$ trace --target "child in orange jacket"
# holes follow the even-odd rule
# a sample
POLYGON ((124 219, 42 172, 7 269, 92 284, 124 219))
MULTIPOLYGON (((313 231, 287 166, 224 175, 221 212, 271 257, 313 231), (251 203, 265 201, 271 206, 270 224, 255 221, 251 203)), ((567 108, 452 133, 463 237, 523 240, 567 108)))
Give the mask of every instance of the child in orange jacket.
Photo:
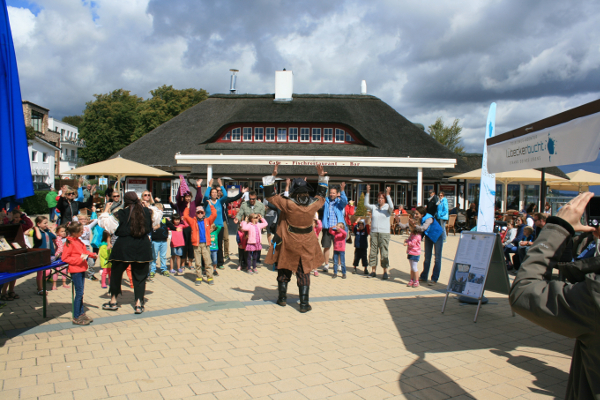
POLYGON ((209 201, 208 203, 211 209, 211 215, 207 219, 205 211, 202 206, 194 207, 193 202, 183 213, 183 218, 190 226, 192 230, 192 245, 194 249, 196 273, 197 277, 195 282, 196 286, 202 284, 202 259, 204 259, 207 281, 209 285, 213 285, 213 269, 210 267, 212 262, 209 248, 211 243, 211 226, 217 217, 217 212, 214 206, 209 201))
POLYGON ((69 265, 68 270, 71 275, 72 282, 75 288, 76 295, 73 304, 73 324, 78 325, 89 325, 93 320, 85 314, 83 303, 83 298, 85 278, 86 271, 88 270, 88 265, 87 258, 97 259, 98 255, 87 250, 86 245, 79 239, 84 231, 82 223, 73 222, 68 225, 67 230, 69 236, 64 245, 62 256, 62 260, 69 265))

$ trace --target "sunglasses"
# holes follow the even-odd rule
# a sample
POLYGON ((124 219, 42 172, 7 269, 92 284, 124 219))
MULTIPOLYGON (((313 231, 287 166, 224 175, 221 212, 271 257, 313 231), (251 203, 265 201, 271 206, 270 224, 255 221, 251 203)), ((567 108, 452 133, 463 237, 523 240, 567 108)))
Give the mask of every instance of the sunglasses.
POLYGON ((118 198, 121 196, 119 195, 113 195, 112 198, 118 198))
POLYGON ((151 196, 150 194, 143 194, 144 197, 151 196))
POLYGON ((75 195, 75 193, 68 193, 66 194, 70 196, 71 195, 75 195))
POLYGON ((202 211, 197 211, 196 214, 203 214, 206 212, 202 211))

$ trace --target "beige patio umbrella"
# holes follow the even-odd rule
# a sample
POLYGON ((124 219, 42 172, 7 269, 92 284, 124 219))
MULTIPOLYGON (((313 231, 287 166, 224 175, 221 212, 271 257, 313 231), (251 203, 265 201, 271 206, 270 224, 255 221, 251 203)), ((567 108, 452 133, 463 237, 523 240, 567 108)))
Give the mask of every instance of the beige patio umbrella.
MULTIPOLYGON (((507 185, 512 182, 535 182, 541 180, 541 171, 533 169, 525 169, 523 170, 495 173, 496 181, 503 184, 503 208, 506 208, 507 194, 507 185)), ((482 169, 478 169, 466 173, 450 177, 450 179, 480 180, 482 169)), ((545 173, 546 180, 569 182, 568 180, 552 174, 545 173)))
POLYGON ((567 175, 571 179, 567 182, 561 181, 554 181, 554 179, 550 179, 549 186, 553 189, 569 191, 576 191, 580 193, 583 192, 588 191, 590 186, 600 185, 600 174, 594 173, 581 169, 570 173, 567 173, 567 175))
POLYGON ((162 170, 129 160, 123 158, 119 157, 88 165, 65 172, 64 174, 71 175, 108 175, 117 177, 117 185, 116 190, 120 191, 120 181, 125 176, 137 176, 158 177, 171 176, 173 175, 162 170))

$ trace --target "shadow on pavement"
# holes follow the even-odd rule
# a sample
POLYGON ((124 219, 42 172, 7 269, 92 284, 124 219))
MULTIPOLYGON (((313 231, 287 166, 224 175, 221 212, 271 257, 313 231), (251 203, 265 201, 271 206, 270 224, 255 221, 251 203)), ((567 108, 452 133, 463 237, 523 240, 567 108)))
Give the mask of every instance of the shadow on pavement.
MULTIPOLYGON (((432 357, 428 359, 427 355, 458 352, 476 350, 488 350, 495 355, 506 358, 507 366, 511 365, 519 368, 535 377, 535 388, 529 388, 530 392, 560 398, 564 397, 568 374, 537 359, 521 355, 515 356, 509 353, 520 347, 538 347, 544 350, 547 339, 540 337, 547 332, 536 329, 525 331, 523 325, 529 323, 511 316, 510 308, 502 301, 483 306, 476 324, 472 322, 476 307, 460 306, 456 300, 449 298, 445 314, 441 314, 442 297, 430 298, 415 298, 387 299, 385 303, 407 350, 419 357, 400 374, 398 381, 399 387, 405 395, 410 393, 419 398, 444 398, 462 396, 474 398, 448 375, 432 364, 440 358, 432 357), (535 336, 540 336, 538 341, 535 336)), ((467 363, 457 359, 458 368, 464 368, 467 363)), ((562 352, 570 357, 570 353, 562 352)))

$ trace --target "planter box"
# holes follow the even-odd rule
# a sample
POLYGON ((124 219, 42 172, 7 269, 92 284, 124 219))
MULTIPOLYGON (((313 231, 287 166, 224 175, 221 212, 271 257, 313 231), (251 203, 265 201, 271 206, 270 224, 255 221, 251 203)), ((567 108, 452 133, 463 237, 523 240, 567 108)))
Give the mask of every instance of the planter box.
POLYGON ((4 236, 10 245, 15 242, 23 248, 14 250, 0 251, 0 272, 14 273, 51 264, 51 253, 49 249, 30 249, 26 247, 24 235, 20 224, 12 224, 8 225, 0 225, 0 236, 4 236))

